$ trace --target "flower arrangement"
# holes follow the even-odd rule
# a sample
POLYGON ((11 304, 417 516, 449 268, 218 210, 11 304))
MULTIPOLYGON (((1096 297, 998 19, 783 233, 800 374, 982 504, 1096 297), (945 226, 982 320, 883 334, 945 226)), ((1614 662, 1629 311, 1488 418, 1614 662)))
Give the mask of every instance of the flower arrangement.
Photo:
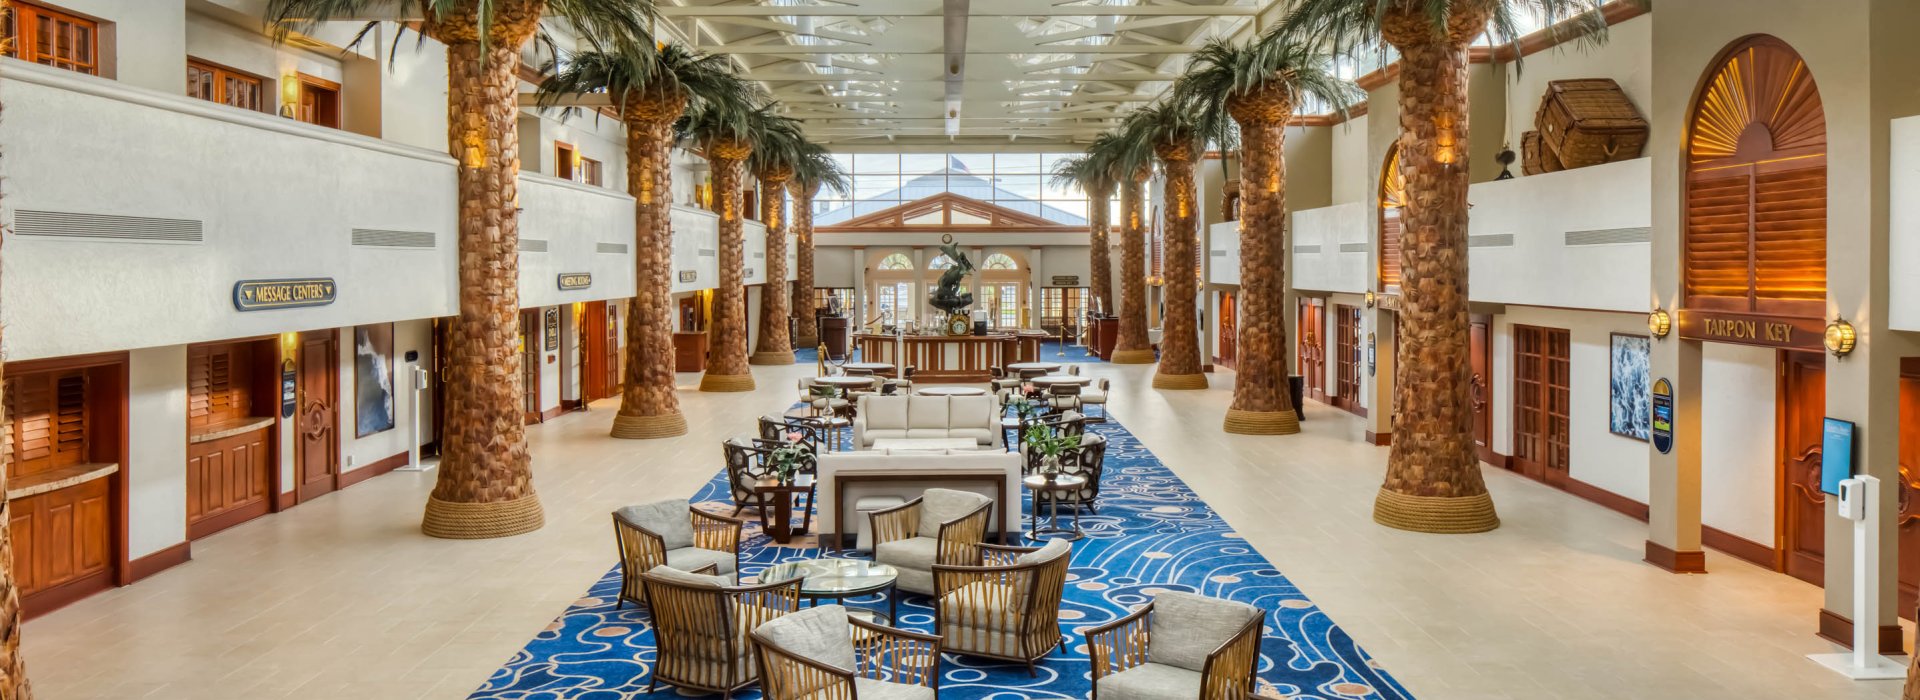
POLYGON ((767 462, 772 469, 778 482, 783 485, 791 485, 795 474, 813 469, 817 461, 812 448, 802 442, 803 436, 798 432, 789 432, 780 446, 773 449, 768 453, 767 462))
POLYGON ((1042 411, 1044 406, 1032 393, 1032 385, 1025 385, 1018 391, 1010 392, 1006 405, 1013 407, 1018 417, 1023 423, 1034 415, 1042 411))
POLYGON ((1066 450, 1078 447, 1080 441, 1078 437, 1045 425, 1035 425, 1027 428, 1023 436, 1023 441, 1031 452, 1040 456, 1040 472, 1050 478, 1059 472, 1061 457, 1066 450))

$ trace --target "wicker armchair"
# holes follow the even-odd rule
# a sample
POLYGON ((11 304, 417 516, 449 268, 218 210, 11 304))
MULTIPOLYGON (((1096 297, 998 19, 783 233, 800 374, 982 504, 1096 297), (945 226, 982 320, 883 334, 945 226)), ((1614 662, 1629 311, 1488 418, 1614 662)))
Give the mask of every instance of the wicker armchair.
POLYGON ((763 669, 762 688, 765 700, 857 700, 861 695, 886 700, 933 700, 937 697, 941 648, 938 637, 883 626, 850 617, 841 605, 825 605, 795 612, 764 623, 751 632, 759 668, 763 669))
POLYGON ((899 506, 869 513, 875 561, 891 565, 899 570, 898 585, 899 589, 926 595, 934 595, 933 565, 973 565, 980 561, 979 551, 990 522, 993 500, 981 494, 930 487, 922 496, 899 506))
POLYGON ((935 628, 946 651, 1025 663, 1034 676, 1036 661, 1064 646, 1065 638, 1060 632, 1057 620, 1070 558, 1070 546, 1065 540, 1053 540, 1038 548, 980 545, 981 560, 978 565, 958 566, 935 563, 933 570, 935 585, 935 628))
POLYGON ((762 519, 766 519, 766 509, 771 505, 765 494, 756 493, 753 488, 758 481, 772 475, 772 471, 765 462, 769 450, 762 441, 743 438, 733 438, 722 443, 731 496, 736 506, 733 515, 737 517, 744 508, 753 507, 762 519))
MULTIPOLYGON (((1097 514, 1096 501, 1100 492, 1100 485, 1104 470, 1104 457, 1108 444, 1107 437, 1096 433, 1084 433, 1077 448, 1065 450, 1061 456, 1061 473, 1085 477, 1086 481, 1074 498, 1070 499, 1076 507, 1084 507, 1090 512, 1097 514)), ((1039 512, 1040 508, 1051 503, 1056 492, 1045 490, 1037 490, 1033 492, 1035 512, 1039 512)))
POLYGON ((824 433, 819 424, 804 418, 780 415, 766 415, 759 418, 759 439, 764 441, 783 442, 787 434, 798 433, 801 437, 801 443, 808 445, 817 455, 826 443, 824 433))
POLYGON ((742 586, 733 585, 731 577, 701 575, 660 566, 640 575, 651 607, 658 652, 647 692, 651 693, 662 683, 692 690, 721 693, 724 697, 759 680, 750 633, 762 624, 799 609, 801 579, 742 586))
POLYGON ((1103 691, 1110 697, 1131 700, 1242 700, 1251 691, 1265 612, 1242 603, 1171 591, 1157 594, 1154 601, 1115 622, 1085 630, 1094 681, 1092 699, 1099 700, 1103 691))
POLYGON ((666 566, 684 571, 695 571, 711 565, 717 574, 732 575, 737 573, 742 521, 693 509, 687 499, 668 499, 644 505, 623 507, 612 514, 622 572, 622 585, 616 609, 630 601, 638 605, 648 604, 641 575, 659 566, 666 566))
POLYGON ((1080 437, 1085 436, 1085 415, 1071 411, 1061 411, 1036 416, 1022 424, 1020 431, 1020 451, 1025 459, 1023 468, 1029 474, 1040 465, 1041 455, 1028 449, 1025 440, 1027 431, 1035 427, 1049 427, 1058 435, 1080 437))

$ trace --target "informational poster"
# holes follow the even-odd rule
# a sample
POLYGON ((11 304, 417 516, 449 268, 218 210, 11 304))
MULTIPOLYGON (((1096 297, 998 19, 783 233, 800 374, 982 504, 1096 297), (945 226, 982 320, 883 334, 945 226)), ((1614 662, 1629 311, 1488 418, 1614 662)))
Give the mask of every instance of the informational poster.
POLYGON ((1853 460, 1855 423, 1829 417, 1824 419, 1822 447, 1821 491, 1838 496, 1840 482, 1853 476, 1853 460))
POLYGON ((1662 378, 1654 382, 1651 394, 1651 439, 1654 446, 1661 454, 1670 454, 1673 444, 1674 399, 1672 385, 1668 379, 1662 378))

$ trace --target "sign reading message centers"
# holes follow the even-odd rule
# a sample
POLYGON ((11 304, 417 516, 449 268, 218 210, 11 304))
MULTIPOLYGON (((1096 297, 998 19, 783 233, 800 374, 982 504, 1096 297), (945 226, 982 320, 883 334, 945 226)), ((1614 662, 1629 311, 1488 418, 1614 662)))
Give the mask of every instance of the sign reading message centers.
POLYGON ((303 278, 305 279, 248 280, 237 282, 233 290, 233 304, 238 311, 253 311, 273 309, 319 306, 330 304, 336 299, 336 289, 334 280, 330 278, 303 278))

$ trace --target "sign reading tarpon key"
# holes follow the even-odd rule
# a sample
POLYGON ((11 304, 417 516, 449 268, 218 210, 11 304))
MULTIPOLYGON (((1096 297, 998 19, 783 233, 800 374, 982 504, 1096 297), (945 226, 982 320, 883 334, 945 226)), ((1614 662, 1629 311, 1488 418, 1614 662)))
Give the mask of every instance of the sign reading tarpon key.
POLYGON ((238 312, 328 305, 334 302, 336 295, 336 287, 333 278, 301 278, 303 279, 244 280, 236 283, 233 290, 233 303, 238 312))

